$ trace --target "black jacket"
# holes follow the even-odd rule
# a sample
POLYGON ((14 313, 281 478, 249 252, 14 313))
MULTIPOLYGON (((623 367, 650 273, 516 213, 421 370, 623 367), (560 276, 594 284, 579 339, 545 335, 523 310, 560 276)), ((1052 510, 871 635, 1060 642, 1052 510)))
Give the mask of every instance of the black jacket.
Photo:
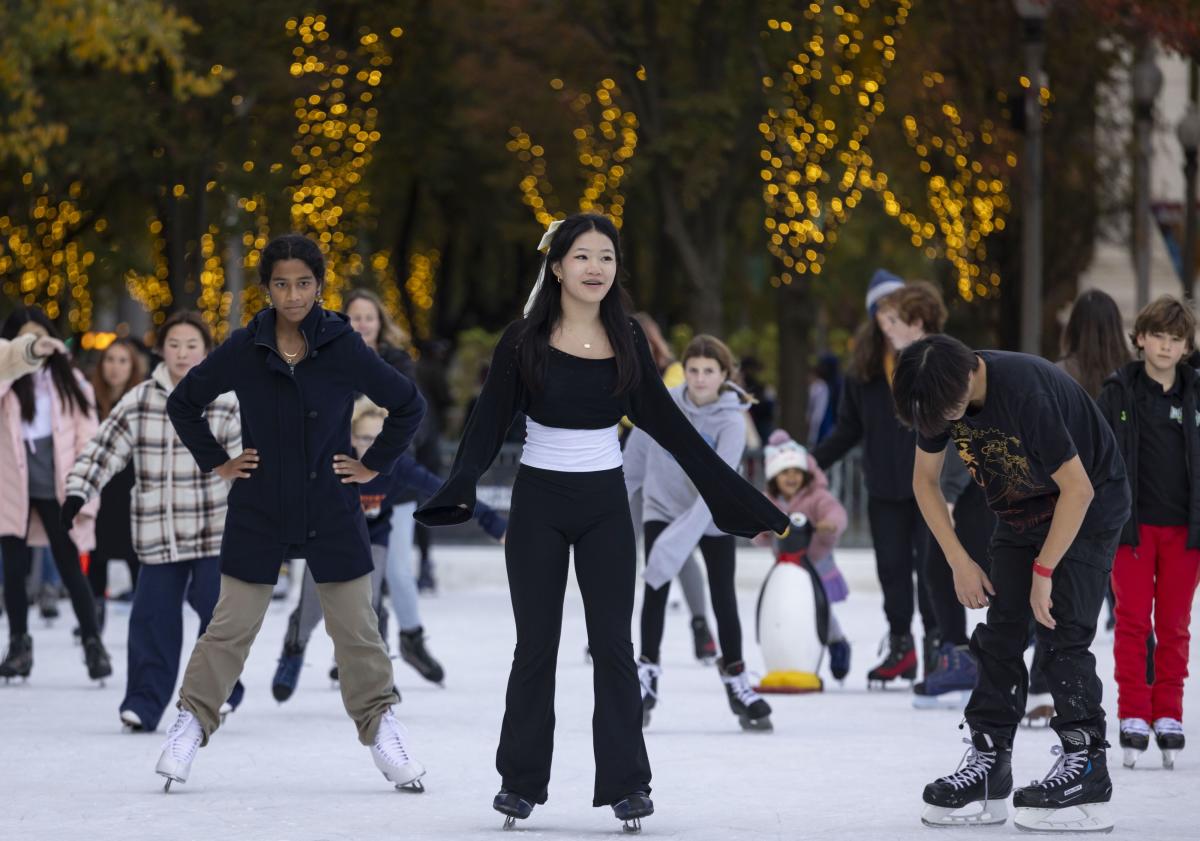
MULTIPOLYGON (((1131 514, 1124 526, 1120 540, 1121 545, 1138 545, 1138 464, 1139 432, 1136 413, 1135 378, 1144 365, 1140 360, 1125 365, 1106 380, 1097 401, 1105 418, 1112 428, 1124 460, 1132 497, 1131 514)), ((1200 468, 1200 375, 1188 364, 1181 363, 1177 368, 1177 375, 1181 380, 1183 400, 1183 426, 1186 457, 1190 468, 1189 474, 1188 548, 1200 548, 1200 468)))
POLYGON ((860 441, 863 445, 863 467, 869 496, 892 501, 908 500, 914 497, 912 486, 916 444, 915 432, 904 427, 897 417, 889 384, 884 376, 865 383, 849 375, 845 379, 835 428, 811 453, 821 468, 826 471, 860 441))
POLYGON ((358 484, 343 484, 333 470, 334 454, 351 454, 350 427, 354 397, 360 392, 390 412, 381 433, 360 460, 369 468, 387 474, 409 444, 424 412, 424 402, 413 384, 366 346, 344 316, 315 306, 300 326, 311 351, 291 370, 276 348, 274 309, 260 311, 247 327, 236 331, 183 379, 168 399, 168 413, 180 437, 205 473, 221 465, 230 457, 214 437, 202 412, 218 394, 234 390, 240 403, 243 447, 259 451, 259 467, 246 479, 236 480, 231 487, 221 552, 221 572, 250 583, 275 583, 284 557, 304 557, 317 582, 348 581, 369 573, 374 567, 358 484))

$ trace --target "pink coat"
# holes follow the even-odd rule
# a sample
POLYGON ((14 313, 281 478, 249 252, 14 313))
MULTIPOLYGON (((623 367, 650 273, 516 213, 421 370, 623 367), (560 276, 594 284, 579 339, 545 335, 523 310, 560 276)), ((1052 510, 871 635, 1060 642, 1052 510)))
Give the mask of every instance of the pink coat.
MULTIPOLYGON (((770 496, 773 503, 787 514, 803 513, 812 524, 828 520, 836 524, 836 532, 832 534, 814 533, 808 553, 814 567, 824 583, 831 601, 842 601, 846 596, 848 588, 833 560, 832 552, 847 527, 848 520, 846 510, 829 490, 827 476, 813 463, 810 467, 812 478, 792 499, 770 496)), ((765 532, 753 540, 757 545, 770 547, 773 543, 773 536, 765 532)))
MULTIPOLYGON (((28 472, 25 446, 22 439, 19 401, 11 389, 12 381, 0 382, 0 478, 0 536, 24 537, 31 546, 47 546, 48 542, 45 530, 36 513, 31 515, 28 494, 28 472)), ((65 411, 56 388, 51 387, 52 434, 54 450, 56 498, 61 505, 66 499, 66 478, 76 459, 99 427, 94 408, 86 413, 65 411)), ((85 505, 76 519, 70 534, 80 552, 89 552, 95 548, 94 522, 99 503, 98 497, 85 505)), ((77 370, 75 376, 89 402, 94 405, 94 391, 77 370)))

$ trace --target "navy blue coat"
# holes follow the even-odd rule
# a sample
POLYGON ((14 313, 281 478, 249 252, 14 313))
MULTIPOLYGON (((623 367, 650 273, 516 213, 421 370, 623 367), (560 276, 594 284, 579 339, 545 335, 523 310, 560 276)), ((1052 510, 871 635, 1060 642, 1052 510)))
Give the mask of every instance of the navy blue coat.
POLYGON ((234 391, 240 403, 243 448, 258 450, 259 465, 248 478, 235 480, 230 491, 221 552, 221 572, 249 583, 275 583, 283 559, 305 558, 317 582, 348 581, 369 573, 374 568, 358 484, 343 484, 333 469, 334 454, 354 454, 349 438, 355 394, 363 394, 390 412, 380 435, 360 460, 371 469, 387 474, 410 442, 424 413, 426 404, 412 383, 365 345, 344 315, 315 307, 300 325, 311 352, 292 369, 277 350, 275 335, 276 313, 272 308, 259 312, 247 327, 236 331, 180 382, 168 400, 168 413, 180 437, 205 473, 228 461, 229 455, 213 436, 203 414, 205 407, 223 392, 234 391))

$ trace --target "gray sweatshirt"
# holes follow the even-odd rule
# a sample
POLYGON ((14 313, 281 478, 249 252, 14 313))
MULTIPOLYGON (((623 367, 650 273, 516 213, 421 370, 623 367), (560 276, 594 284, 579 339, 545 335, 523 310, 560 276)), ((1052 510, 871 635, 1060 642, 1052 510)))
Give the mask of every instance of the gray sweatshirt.
MULTIPOLYGON (((643 522, 656 521, 670 523, 655 542, 644 578, 655 590, 675 577, 702 537, 723 534, 715 526, 708 508, 690 481, 671 455, 641 430, 634 428, 624 448, 624 471, 628 495, 632 501, 641 490, 643 522)), ((745 447, 745 407, 734 392, 725 392, 714 402, 704 406, 695 406, 687 397, 685 384, 669 389, 676 403, 691 423, 727 464, 738 469, 745 447)))

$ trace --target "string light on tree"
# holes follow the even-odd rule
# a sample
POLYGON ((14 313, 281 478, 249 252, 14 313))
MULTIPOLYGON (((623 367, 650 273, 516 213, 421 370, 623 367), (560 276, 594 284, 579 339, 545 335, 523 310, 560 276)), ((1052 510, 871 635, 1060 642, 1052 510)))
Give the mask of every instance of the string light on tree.
POLYGON ((165 251, 166 247, 165 239, 161 236, 163 229, 163 222, 151 216, 147 225, 151 240, 153 271, 149 274, 143 274, 134 269, 130 269, 125 273, 126 287, 131 296, 149 313, 154 324, 158 325, 165 321, 167 308, 171 305, 173 298, 169 280, 169 269, 165 251))
MULTIPOLYGON (((635 113, 622 108, 618 102, 621 92, 614 80, 605 78, 598 83, 593 94, 580 93, 570 99, 568 106, 580 122, 573 133, 583 186, 576 205, 580 211, 602 213, 610 216, 619 229, 623 221, 624 197, 619 189, 636 151, 638 139, 638 121, 635 113)), ((548 173, 545 147, 536 143, 519 125, 513 125, 506 148, 517 156, 526 173, 519 183, 523 203, 530 208, 538 222, 544 227, 566 215, 565 211, 552 207, 558 203, 548 173)), ((558 92, 564 89, 563 80, 553 79, 549 85, 558 92)))
MULTIPOLYGON (((29 306, 40 305, 51 319, 58 320, 65 312, 71 332, 84 332, 91 326, 92 302, 89 290, 89 269, 95 261, 95 254, 80 243, 79 238, 87 224, 84 211, 79 207, 84 185, 77 181, 69 185, 67 197, 55 200, 46 184, 35 185, 33 172, 26 172, 21 180, 29 199, 22 219, 9 215, 0 216, 0 286, 8 299, 29 306)), ((104 220, 98 219, 92 224, 100 231, 105 225, 104 220)))

